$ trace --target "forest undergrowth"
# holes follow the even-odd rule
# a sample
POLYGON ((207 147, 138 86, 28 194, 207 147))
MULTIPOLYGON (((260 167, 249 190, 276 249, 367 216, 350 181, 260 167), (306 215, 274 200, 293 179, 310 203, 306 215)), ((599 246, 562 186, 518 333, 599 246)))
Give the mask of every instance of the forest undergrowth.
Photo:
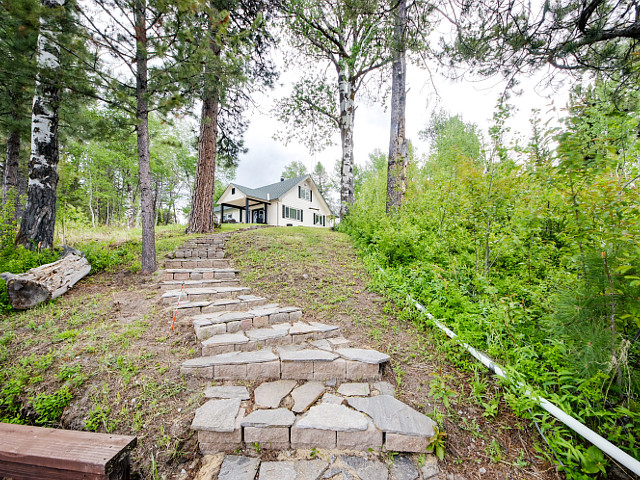
MULTIPOLYGON (((374 287, 405 308, 406 318, 429 329, 435 322, 407 301, 408 294, 421 303, 434 318, 440 320, 459 335, 459 340, 485 352, 504 367, 513 381, 505 386, 504 398, 517 414, 538 422, 551 448, 543 452, 572 479, 593 478, 610 471, 611 460, 541 409, 523 393, 526 387, 546 398, 636 458, 640 458, 640 269, 640 221, 638 180, 638 114, 637 96, 612 91, 603 82, 593 87, 575 89, 561 131, 547 130, 539 118, 533 118, 533 137, 525 147, 504 144, 509 115, 508 107, 498 106, 488 140, 482 138, 477 128, 456 116, 435 115, 424 134, 431 140, 431 154, 422 162, 413 162, 402 209, 385 215, 386 160, 372 154, 354 206, 341 228, 355 239, 374 279, 374 287), (618 109, 620 102, 629 107, 625 112, 618 109)), ((470 368, 473 363, 454 342, 449 342, 450 358, 461 367, 470 368)))

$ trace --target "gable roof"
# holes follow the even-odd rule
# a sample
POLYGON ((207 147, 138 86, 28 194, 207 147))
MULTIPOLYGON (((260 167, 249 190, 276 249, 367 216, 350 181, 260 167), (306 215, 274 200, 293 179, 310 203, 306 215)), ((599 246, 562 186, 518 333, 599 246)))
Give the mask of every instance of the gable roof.
POLYGON ((264 200, 274 200, 279 198, 285 194, 298 184, 310 176, 309 174, 307 174, 291 179, 289 179, 255 189, 242 186, 232 183, 232 185, 237 188, 248 197, 264 200), (269 199, 266 198, 268 194, 269 199))

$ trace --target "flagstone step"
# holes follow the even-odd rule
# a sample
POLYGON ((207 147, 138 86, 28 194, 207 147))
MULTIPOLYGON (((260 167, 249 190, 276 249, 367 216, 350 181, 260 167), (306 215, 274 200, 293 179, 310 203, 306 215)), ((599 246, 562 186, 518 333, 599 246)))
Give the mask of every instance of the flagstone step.
POLYGON ((211 301, 224 298, 236 298, 240 295, 245 295, 251 290, 247 287, 234 286, 230 287, 219 287, 197 288, 188 288, 169 290, 162 294, 162 302, 166 304, 175 304, 180 298, 180 303, 189 302, 211 301))
POLYGON ((162 278, 167 281, 171 281, 175 280, 180 281, 185 280, 222 279, 220 280, 236 279, 239 271, 231 268, 195 268, 191 269, 168 269, 164 270, 162 278))
POLYGON ((180 303, 177 309, 177 318, 182 318, 207 313, 211 313, 224 311, 228 312, 235 311, 243 311, 252 309, 267 304, 267 298, 252 295, 238 295, 237 298, 226 298, 209 301, 203 301, 180 303))
POLYGON ((230 323, 219 325, 221 327, 227 326, 227 332, 213 335, 202 342, 202 356, 208 356, 237 351, 252 351, 271 346, 297 344, 304 343, 310 336, 315 340, 325 339, 339 335, 339 327, 322 324, 314 322, 308 323, 299 321, 293 324, 287 323, 277 323, 273 325, 261 328, 254 328, 241 331, 242 324, 230 323))
POLYGON ((225 280, 221 279, 183 280, 167 280, 163 281, 158 284, 161 290, 164 292, 171 290, 179 289, 184 285, 185 288, 207 288, 228 287, 239 286, 240 282, 240 278, 234 278, 225 280))
POLYGON ((204 356, 185 361, 181 367, 181 373, 216 380, 241 380, 249 378, 253 380, 283 379, 328 381, 335 380, 340 381, 361 379, 366 380, 380 380, 380 366, 391 358, 387 355, 373 350, 342 348, 331 351, 300 345, 286 345, 275 348, 270 347, 250 352, 238 351, 209 356, 204 356))
POLYGON ((261 449, 312 449, 319 448, 364 451, 377 451, 381 449, 388 451, 425 453, 435 435, 435 424, 431 419, 391 396, 382 394, 375 384, 343 384, 335 389, 317 381, 299 383, 293 380, 280 380, 261 384, 255 390, 252 397, 247 390, 236 386, 214 386, 207 390, 208 401, 196 411, 191 428, 197 431, 202 454, 259 444, 261 449), (351 394, 345 394, 345 390, 351 390, 351 394))
POLYGON ((229 261, 226 259, 206 259, 192 258, 190 259, 171 259, 164 262, 165 269, 185 269, 208 268, 225 269, 230 267, 229 261))
POLYGON ((222 259, 225 255, 225 249, 223 244, 219 245, 213 246, 208 245, 206 246, 181 247, 174 252, 167 254, 167 258, 172 259, 222 259))
POLYGON ((280 323, 287 323, 291 324, 302 318, 302 313, 299 307, 278 307, 277 304, 268 304, 246 311, 242 311, 228 312, 224 311, 204 314, 194 316, 192 319, 196 336, 200 340, 205 340, 214 335, 225 333, 231 333, 243 330, 249 330, 255 328, 261 328, 280 323))
MULTIPOLYGON (((218 480, 254 480, 257 474, 257 480, 317 480, 324 479, 357 480, 437 480, 445 478, 440 473, 437 457, 433 454, 422 455, 416 463, 409 455, 378 456, 368 452, 359 455, 352 452, 335 452, 335 454, 318 458, 314 456, 310 459, 300 459, 293 457, 287 460, 274 460, 271 455, 267 461, 257 457, 253 457, 231 454, 225 456, 220 467, 218 480)), ((211 466, 205 462, 200 472, 210 472, 211 466)), ((464 478, 458 475, 450 475, 446 478, 464 478)), ((221 462, 215 456, 210 462, 221 462)))

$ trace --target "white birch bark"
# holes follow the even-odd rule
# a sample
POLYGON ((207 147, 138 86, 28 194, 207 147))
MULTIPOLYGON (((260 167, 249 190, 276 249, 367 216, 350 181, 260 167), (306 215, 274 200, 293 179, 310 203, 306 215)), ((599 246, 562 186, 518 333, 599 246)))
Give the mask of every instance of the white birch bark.
MULTIPOLYGON (((16 241, 17 244, 30 248, 49 248, 53 246, 56 211, 56 190, 58 181, 57 166, 59 158, 58 145, 58 113, 60 96, 56 78, 60 65, 59 61, 60 49, 56 40, 56 35, 47 19, 41 19, 40 31, 38 36, 36 61, 38 67, 32 113, 31 140, 31 156, 29 164, 29 177, 25 209, 16 241)), ((43 5, 49 8, 60 8, 63 4, 63 0, 43 0, 43 5)))
POLYGON ((341 136, 342 157, 341 162, 341 192, 340 219, 342 220, 349 213, 349 209, 354 200, 353 155, 353 136, 355 109, 355 88, 348 77, 347 68, 341 64, 338 74, 338 80, 340 104, 340 111, 339 124, 341 136))

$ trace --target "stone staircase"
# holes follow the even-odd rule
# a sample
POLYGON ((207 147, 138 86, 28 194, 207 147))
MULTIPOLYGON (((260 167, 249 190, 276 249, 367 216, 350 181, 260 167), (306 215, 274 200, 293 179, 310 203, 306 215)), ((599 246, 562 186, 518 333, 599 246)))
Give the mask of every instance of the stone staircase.
MULTIPOLYGON (((366 452, 381 451, 425 453, 435 436, 434 421, 395 398, 393 386, 381 380, 382 367, 391 360, 388 355, 374 350, 354 347, 349 340, 341 336, 339 327, 305 320, 300 308, 268 303, 267 299, 250 294, 250 288, 240 286, 238 271, 231 268, 224 256, 229 233, 205 236, 188 242, 167 260, 161 284, 163 303, 177 305, 177 318, 192 321, 201 355, 183 362, 180 373, 213 380, 213 384, 205 392, 206 402, 196 411, 191 428, 197 432, 200 450, 205 455, 251 447, 257 450, 324 449, 366 452), (256 388, 246 387, 259 382, 256 388)), ((360 460, 340 460, 334 454, 332 462, 315 462, 315 466, 325 465, 317 475, 299 474, 299 462, 263 462, 257 478, 334 478, 330 471, 336 468, 335 478, 366 478, 347 465, 360 460)), ((226 477, 224 462, 218 478, 254 479, 259 465, 247 457, 228 455, 225 460, 252 463, 245 477, 237 467, 226 477)), ((414 468, 416 476, 401 477, 415 479, 436 478, 414 468)), ((399 475, 388 474, 369 478, 400 479, 399 475)))

